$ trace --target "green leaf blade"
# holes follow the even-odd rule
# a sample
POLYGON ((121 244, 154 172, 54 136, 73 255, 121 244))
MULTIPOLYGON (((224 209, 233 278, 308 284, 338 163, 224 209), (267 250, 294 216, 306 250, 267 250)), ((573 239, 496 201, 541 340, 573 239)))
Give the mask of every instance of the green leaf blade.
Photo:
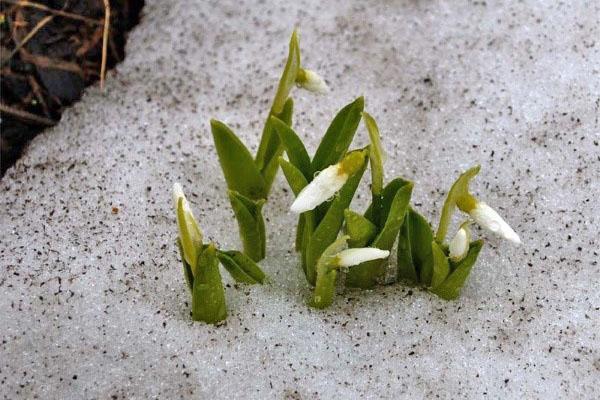
POLYGON ((399 234, 398 261, 398 277, 416 283, 424 284, 428 286, 430 284, 433 271, 433 264, 431 244, 433 240, 433 232, 427 220, 413 209, 409 208, 406 215, 403 226, 399 234), (410 264, 407 263, 410 259, 410 264))
MULTIPOLYGON (((269 193, 273 182, 279 168, 278 158, 283 152, 283 147, 280 138, 274 130, 271 120, 272 115, 270 113, 263 130, 261 141, 255 162, 265 182, 265 194, 269 193), (263 152, 263 140, 266 144, 263 152)), ((291 127, 293 110, 293 99, 289 97, 285 104, 282 112, 273 116, 291 127)))
POLYGON ((442 284, 447 277, 450 271, 450 267, 447 256, 443 250, 435 240, 431 242, 432 249, 433 269, 431 284, 431 288, 434 290, 442 284))
POLYGON ((205 250, 200 253, 197 264, 197 273, 194 280, 192 295, 192 316, 195 321, 201 321, 212 324, 215 324, 225 319, 227 315, 225 296, 218 265, 218 260, 216 256, 216 249, 210 244, 205 250))
POLYGON ((364 97, 359 97, 351 103, 342 108, 334 118, 326 132, 313 158, 311 165, 311 172, 317 172, 322 170, 330 165, 334 164, 341 160, 348 149, 353 139, 362 116, 362 112, 364 108, 364 97))
POLYGON ((266 198, 266 191, 265 182, 252 157, 249 151, 236 135, 224 123, 215 120, 211 120, 211 128, 215 145, 221 166, 229 189, 237 192, 249 198, 254 199, 266 198))
POLYGON ((282 121, 275 117, 271 117, 271 124, 278 135, 288 156, 290 162, 299 170, 300 170, 307 180, 311 180, 311 164, 310 158, 303 143, 293 129, 282 121))
POLYGON ((344 217, 346 233, 349 237, 348 242, 349 247, 365 247, 376 235, 377 228, 373 223, 363 216, 347 208, 344 212, 344 217))
POLYGON ((254 200, 248 198, 235 191, 229 191, 230 202, 238 223, 239 232, 245 254, 257 263, 265 257, 266 247, 266 237, 264 224, 264 220, 262 214, 262 207, 265 201, 264 199, 254 200))
POLYGON ((247 256, 239 251, 232 250, 230 251, 218 251, 217 254, 220 262, 237 282, 251 284, 264 283, 266 276, 265 274, 255 262, 247 256))

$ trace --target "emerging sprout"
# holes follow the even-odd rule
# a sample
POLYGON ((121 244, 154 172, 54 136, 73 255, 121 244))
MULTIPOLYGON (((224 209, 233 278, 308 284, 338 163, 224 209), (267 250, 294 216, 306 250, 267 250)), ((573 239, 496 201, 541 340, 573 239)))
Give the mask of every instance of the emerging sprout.
POLYGON ((202 233, 179 183, 175 183, 172 190, 173 198, 176 208, 179 236, 177 240, 182 260, 184 276, 192 296, 192 318, 197 321, 215 324, 225 319, 227 314, 224 291, 219 266, 219 261, 237 282, 250 284, 263 283, 266 277, 258 265, 249 257, 238 251, 222 251, 216 248, 212 243, 205 245, 202 241, 202 233))
POLYGON ((328 93, 329 89, 323 78, 315 72, 311 70, 301 68, 298 72, 296 79, 296 83, 301 87, 309 91, 319 94, 324 94, 328 93))

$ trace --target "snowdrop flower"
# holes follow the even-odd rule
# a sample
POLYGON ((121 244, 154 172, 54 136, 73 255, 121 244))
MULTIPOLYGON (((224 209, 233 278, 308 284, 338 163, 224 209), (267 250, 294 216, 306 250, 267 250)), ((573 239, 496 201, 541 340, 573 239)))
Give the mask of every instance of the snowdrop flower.
POLYGON ((184 250, 184 255, 188 264, 192 266, 196 265, 196 248, 202 245, 203 235, 186 198, 183 192, 182 186, 178 183, 174 183, 172 191, 172 197, 177 216, 177 220, 180 232, 180 236, 184 250), (180 220, 178 211, 178 207, 180 200, 182 201, 183 215, 183 220, 180 220), (185 227, 187 232, 182 231, 182 227, 185 227))
POLYGON ((301 68, 298 72, 296 79, 296 83, 301 87, 309 91, 320 94, 326 94, 329 90, 329 89, 323 78, 313 71, 311 70, 301 68))
POLYGON ((472 196, 462 204, 457 204, 462 211, 467 213, 481 226, 487 230, 516 244, 520 244, 521 241, 518 235, 504 220, 496 211, 485 203, 477 200, 472 196))
POLYGON ((471 239, 471 234, 470 230, 468 226, 468 221, 467 223, 462 224, 452 239, 449 244, 449 256, 452 261, 458 262, 465 258, 469 250, 470 243, 471 239))
POLYGON ((344 185, 350 176, 356 172, 362 162, 363 155, 359 152, 351 152, 341 161, 324 169, 319 173, 315 177, 298 195, 290 208, 291 212, 300 213, 312 210, 319 205, 334 196, 344 185))
POLYGON ((342 251, 337 254, 334 264, 335 264, 339 267, 348 267, 358 265, 364 262, 379 259, 387 258, 390 252, 389 251, 371 247, 367 247, 365 248, 350 248, 342 251))

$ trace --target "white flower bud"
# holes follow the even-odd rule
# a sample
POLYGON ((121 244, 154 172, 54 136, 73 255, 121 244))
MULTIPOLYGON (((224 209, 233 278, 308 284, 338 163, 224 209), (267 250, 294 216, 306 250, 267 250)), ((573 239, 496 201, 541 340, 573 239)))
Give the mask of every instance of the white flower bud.
POLYGON ((483 202, 477 202, 474 208, 469 211, 470 216, 481 226, 489 231, 514 243, 518 244, 522 243, 519 237, 514 231, 502 218, 496 211, 483 202))
POLYGON ((386 258, 389 256, 390 252, 386 250, 382 250, 377 248, 367 247, 365 248, 352 248, 344 250, 340 252, 336 255, 337 266, 342 267, 348 267, 358 265, 364 262, 373 260, 386 258))
POLYGON ((321 171, 298 195, 289 209, 296 213, 302 213, 313 209, 333 196, 340 190, 349 178, 349 174, 342 167, 341 163, 330 166, 321 171))
POLYGON ((301 69, 298 77, 296 81, 299 86, 309 91, 320 94, 324 94, 328 93, 329 89, 323 78, 313 71, 306 69, 301 69))
POLYGON ((449 244, 449 256, 452 261, 458 262, 465 258, 469 250, 471 236, 469 228, 464 224, 462 225, 452 239, 449 244))

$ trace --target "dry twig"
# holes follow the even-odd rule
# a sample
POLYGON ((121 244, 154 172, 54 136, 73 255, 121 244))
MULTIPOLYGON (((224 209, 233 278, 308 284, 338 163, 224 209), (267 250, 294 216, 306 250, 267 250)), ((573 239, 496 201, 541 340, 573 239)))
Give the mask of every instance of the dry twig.
POLYGON ((94 19, 77 14, 72 13, 61 10, 54 9, 38 3, 22 0, 0 0, 0 2, 26 7, 35 8, 44 11, 48 12, 55 15, 72 19, 83 21, 90 24, 101 25, 103 24, 103 21, 94 19))
POLYGON ((6 65, 19 50, 41 29, 55 17, 52 15, 45 17, 37 23, 35 27, 23 38, 23 40, 16 44, 15 48, 14 48, 6 59, 2 61, 2 66, 6 65))
POLYGON ((0 103, 0 111, 4 113, 8 114, 23 120, 27 120, 31 122, 39 125, 50 126, 54 126, 57 122, 48 118, 42 117, 26 111, 17 109, 7 105, 3 103, 0 103))
POLYGON ((100 87, 102 91, 104 88, 104 84, 106 72, 107 53, 108 41, 110 25, 110 7, 109 0, 103 0, 105 9, 104 26, 103 36, 102 55, 101 65, 100 80, 100 87))

